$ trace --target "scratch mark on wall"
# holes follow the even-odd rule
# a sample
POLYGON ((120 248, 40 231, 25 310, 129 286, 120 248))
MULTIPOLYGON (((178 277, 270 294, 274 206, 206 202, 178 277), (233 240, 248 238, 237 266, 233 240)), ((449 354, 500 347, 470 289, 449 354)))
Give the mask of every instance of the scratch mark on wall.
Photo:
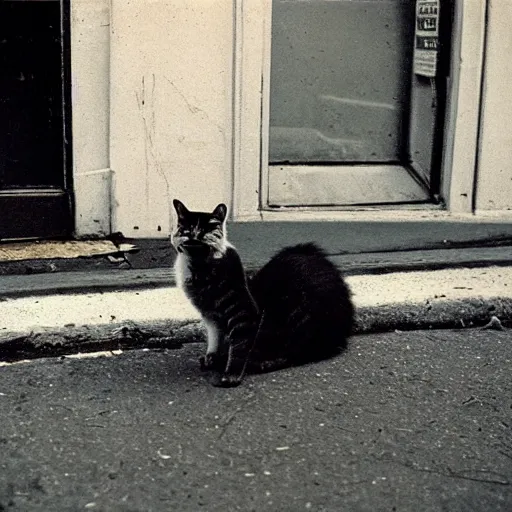
POLYGON ((194 114, 195 114, 200 111, 200 109, 189 102, 187 98, 181 90, 177 87, 173 81, 168 78, 168 77, 164 76, 164 77, 169 83, 173 88, 178 95, 180 96, 190 112, 194 114))
POLYGON ((146 165, 145 188, 146 212, 150 212, 149 197, 149 188, 150 180, 149 176, 150 162, 163 180, 165 184, 165 190, 167 198, 169 219, 169 226, 172 227, 172 219, 171 196, 169 179, 162 166, 156 145, 156 115, 155 100, 156 76, 153 72, 151 76, 151 83, 149 92, 146 88, 145 77, 142 77, 141 92, 135 92, 137 102, 143 123, 144 135, 145 167, 146 165))
POLYGON ((198 107, 190 102, 185 94, 176 85, 171 79, 164 75, 164 79, 170 84, 174 91, 178 94, 189 111, 193 114, 201 114, 212 126, 216 127, 219 132, 225 141, 225 132, 222 126, 218 123, 211 119, 211 118, 205 110, 198 107))
POLYGON ((149 168, 148 145, 148 131, 146 118, 145 113, 145 106, 146 102, 145 93, 145 78, 143 75, 142 80, 141 92, 135 91, 136 98, 139 110, 141 113, 143 121, 145 134, 144 139, 144 147, 145 169, 145 191, 146 211, 149 206, 149 168))

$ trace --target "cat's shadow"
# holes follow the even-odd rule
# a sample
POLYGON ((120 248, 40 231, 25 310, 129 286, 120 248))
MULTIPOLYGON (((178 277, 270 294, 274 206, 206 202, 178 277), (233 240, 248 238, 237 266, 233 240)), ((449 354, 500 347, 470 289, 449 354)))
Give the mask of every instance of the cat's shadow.
MULTIPOLYGON (((289 369, 313 366, 318 363, 336 358, 344 354, 348 348, 340 348, 326 356, 299 361, 292 361, 284 359, 277 359, 263 362, 253 361, 249 360, 246 367, 245 376, 262 376, 289 369)), ((193 347, 193 353, 187 355, 188 370, 191 374, 202 376, 207 380, 215 380, 215 376, 221 375, 226 365, 227 355, 223 357, 215 367, 210 369, 205 369, 202 364, 201 360, 204 356, 206 344, 198 343, 193 347)))

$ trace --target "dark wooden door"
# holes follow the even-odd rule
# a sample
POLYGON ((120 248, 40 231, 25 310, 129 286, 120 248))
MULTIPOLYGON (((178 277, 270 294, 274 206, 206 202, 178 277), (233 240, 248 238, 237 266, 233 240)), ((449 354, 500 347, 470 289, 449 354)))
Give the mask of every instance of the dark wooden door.
POLYGON ((70 171, 68 94, 67 23, 67 5, 58 0, 0 0, 0 240, 26 238, 41 238, 69 236, 72 231, 72 215, 70 171))

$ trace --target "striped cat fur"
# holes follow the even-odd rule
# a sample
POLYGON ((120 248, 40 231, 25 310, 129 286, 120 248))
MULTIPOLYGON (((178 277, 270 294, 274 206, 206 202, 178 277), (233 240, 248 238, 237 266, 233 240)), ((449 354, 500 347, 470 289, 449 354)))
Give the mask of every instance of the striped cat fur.
POLYGON ((229 387, 240 384, 246 371, 269 371, 331 357, 345 348, 353 326, 354 312, 349 289, 340 273, 319 247, 311 243, 287 247, 278 253, 248 281, 241 260, 236 250, 227 240, 226 225, 227 207, 220 203, 211 213, 191 211, 176 198, 173 202, 177 215, 177 226, 171 240, 178 254, 175 264, 177 282, 202 317, 207 333, 207 353, 200 359, 201 369, 215 371, 214 385, 229 387))

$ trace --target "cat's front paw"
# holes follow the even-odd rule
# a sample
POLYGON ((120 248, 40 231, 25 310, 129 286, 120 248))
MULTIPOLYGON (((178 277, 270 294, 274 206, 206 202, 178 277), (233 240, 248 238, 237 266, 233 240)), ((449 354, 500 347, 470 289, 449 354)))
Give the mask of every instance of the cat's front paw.
POLYGON ((242 381, 242 376, 233 375, 227 374, 222 375, 218 375, 212 382, 213 385, 217 387, 222 387, 227 388, 236 387, 240 385, 242 381))
POLYGON ((200 368, 203 371, 209 371, 214 370, 217 364, 217 358, 215 354, 213 353, 207 353, 206 355, 199 358, 200 368))

